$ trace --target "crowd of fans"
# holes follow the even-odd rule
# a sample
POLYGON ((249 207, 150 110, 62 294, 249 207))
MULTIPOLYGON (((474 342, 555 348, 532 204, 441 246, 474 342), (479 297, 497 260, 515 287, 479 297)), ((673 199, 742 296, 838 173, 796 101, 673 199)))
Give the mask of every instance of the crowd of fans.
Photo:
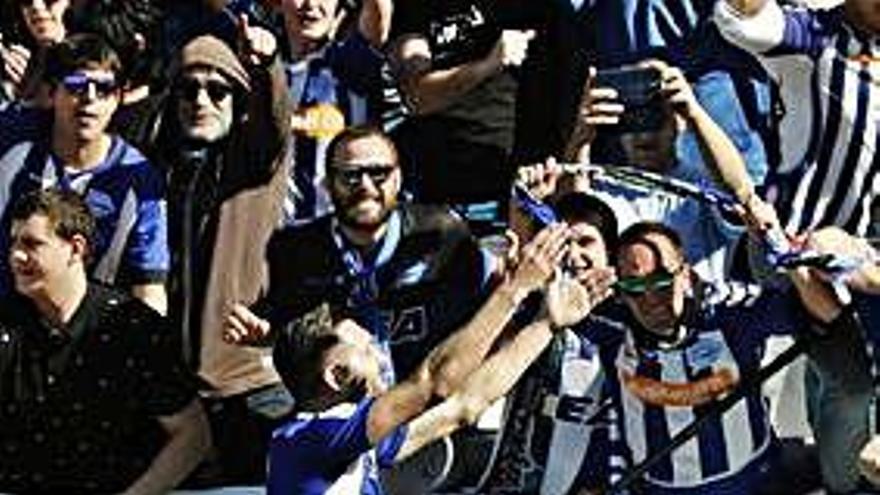
POLYGON ((0 493, 158 493, 180 490, 260 490, 272 494, 767 494, 880 492, 880 412, 876 406, 880 368, 880 251, 870 243, 880 227, 880 1, 706 0, 4 0, 0 7, 0 471, 0 493), (502 398, 502 419, 488 430, 472 426, 502 398))

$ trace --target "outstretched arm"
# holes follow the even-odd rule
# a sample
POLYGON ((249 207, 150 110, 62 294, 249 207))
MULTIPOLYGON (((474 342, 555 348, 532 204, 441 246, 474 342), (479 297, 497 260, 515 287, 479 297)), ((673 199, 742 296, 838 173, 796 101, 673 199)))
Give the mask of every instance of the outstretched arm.
POLYGON ((566 327, 586 317, 592 309, 611 294, 611 285, 614 279, 611 270, 599 270, 588 289, 567 276, 557 276, 547 289, 545 315, 521 330, 510 342, 495 353, 472 374, 467 379, 456 392, 440 404, 432 408, 409 423, 406 439, 397 455, 396 460, 404 459, 427 444, 451 433, 462 426, 473 423, 491 404, 510 390, 528 368, 540 355, 552 339, 554 330, 566 327))
POLYGON ((668 65, 660 61, 652 60, 643 64, 660 71, 661 83, 661 93, 675 113, 681 117, 694 132, 697 138, 704 161, 723 187, 731 191, 736 199, 756 221, 763 231, 779 227, 779 222, 773 210, 769 208, 755 192, 755 186, 749 174, 743 157, 730 138, 699 103, 689 83, 680 69, 668 65))
POLYGON ((368 437, 375 443, 399 426, 421 413, 434 396, 447 397, 482 363, 521 301, 532 291, 543 286, 561 258, 566 238, 565 226, 555 225, 542 231, 524 250, 523 258, 512 277, 493 292, 489 299, 466 325, 436 347, 409 378, 377 398, 370 412, 367 428, 368 437))
POLYGON ((861 264, 846 276, 846 283, 852 290, 873 294, 880 294, 880 255, 865 239, 854 236, 837 227, 827 227, 811 233, 807 241, 807 248, 822 254, 830 254, 839 255, 861 264))
POLYGON ((462 427, 475 422, 486 409, 512 387, 529 366, 543 351, 552 338, 553 334, 549 320, 543 319, 532 323, 522 330, 508 343, 493 355, 476 371, 467 380, 460 391, 409 422, 406 439, 397 454, 396 461, 403 460, 435 440, 448 435, 462 427))

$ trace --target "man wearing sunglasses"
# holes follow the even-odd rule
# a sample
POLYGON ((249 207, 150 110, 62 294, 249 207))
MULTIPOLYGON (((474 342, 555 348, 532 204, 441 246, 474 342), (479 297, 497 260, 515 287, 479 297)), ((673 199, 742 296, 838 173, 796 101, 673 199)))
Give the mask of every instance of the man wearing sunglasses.
POLYGON ((347 308, 357 322, 369 331, 382 351, 382 378, 389 384, 409 376, 430 350, 471 317, 483 300, 487 262, 464 223, 444 208, 399 202, 402 174, 395 146, 381 130, 368 127, 351 127, 338 134, 328 146, 326 187, 331 196, 335 212, 302 225, 288 226, 274 234, 267 249, 269 280, 266 296, 250 310, 242 305, 234 307, 227 321, 227 338, 232 342, 254 342, 285 327, 285 323, 329 299, 331 303, 347 308))
MULTIPOLYGON (((164 282, 169 266, 164 199, 164 186, 161 176, 138 151, 121 138, 107 131, 108 124, 119 103, 120 93, 120 60, 110 46, 98 36, 83 34, 71 36, 49 48, 43 82, 49 88, 52 102, 51 112, 12 107, 0 116, 3 131, 0 135, 0 165, 3 169, 2 186, 7 193, 0 205, 4 224, 8 225, 7 205, 31 190, 52 187, 76 191, 83 196, 97 218, 98 232, 90 275, 99 281, 129 288, 132 293, 162 313, 167 308, 164 282)), ((9 290, 8 265, 0 261, 0 293, 9 290)))
POLYGON ((471 316, 482 299, 485 270, 485 260, 463 222, 443 208, 398 202, 402 177, 395 147, 385 134, 375 128, 355 127, 342 131, 329 146, 327 187, 331 194, 335 212, 302 226, 285 228, 274 235, 267 252, 270 275, 268 294, 254 309, 265 321, 241 306, 236 307, 228 320, 227 336, 231 341, 246 342, 263 337, 272 328, 277 328, 329 296, 333 302, 349 308, 386 351, 390 348, 393 368, 386 361, 384 369, 386 380, 407 376, 431 348, 471 316))
POLYGON ((238 38, 232 46, 213 34, 201 35, 187 42, 171 63, 169 74, 172 84, 152 151, 167 174, 169 189, 169 241, 173 254, 169 287, 171 319, 180 333, 185 362, 202 378, 202 395, 214 435, 215 454, 197 475, 197 483, 204 486, 263 484, 266 446, 277 420, 291 409, 289 399, 264 350, 228 345, 221 340, 222 321, 231 302, 255 300, 265 282, 263 256, 270 233, 279 225, 285 173, 282 159, 290 116, 276 40, 268 30, 251 24, 246 15, 237 19, 238 38))
MULTIPOLYGON (((658 223, 640 222, 622 232, 616 252, 617 291, 624 306, 619 313, 603 321, 592 321, 582 331, 600 345, 600 354, 614 408, 621 449, 617 454, 630 466, 641 462, 668 443, 671 437, 701 415, 714 402, 734 390, 745 377, 753 375, 759 367, 766 337, 773 334, 802 332, 805 321, 827 329, 845 314, 831 292, 806 268, 790 272, 791 290, 774 290, 734 283, 704 283, 696 276, 685 259, 682 242, 675 230, 658 223)), ((694 437, 651 468, 644 477, 646 493, 669 494, 757 493, 772 463, 774 438, 765 404, 758 390, 749 390, 738 403, 712 419, 694 437)))
POLYGON ((295 158, 284 215, 288 222, 303 223, 331 212, 332 202, 325 186, 325 154, 330 141, 344 126, 387 123, 386 99, 396 97, 395 84, 382 75, 387 63, 382 49, 387 39, 391 23, 392 0, 368 0, 361 2, 342 0, 281 0, 280 4, 289 48, 286 68, 288 88, 295 107, 295 114, 291 125, 293 154, 295 158))

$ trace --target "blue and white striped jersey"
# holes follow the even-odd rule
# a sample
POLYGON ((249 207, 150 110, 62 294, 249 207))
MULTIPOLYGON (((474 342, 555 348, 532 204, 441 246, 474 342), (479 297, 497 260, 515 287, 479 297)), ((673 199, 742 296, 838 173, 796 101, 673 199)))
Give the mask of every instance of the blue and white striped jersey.
POLYGON ((267 494, 275 495, 379 495, 383 493, 378 476, 378 469, 391 466, 406 437, 406 426, 400 426, 375 446, 371 445, 366 433, 367 419, 375 398, 365 398, 357 404, 345 403, 318 413, 300 413, 292 420, 276 429, 270 442, 267 494))
POLYGON ((356 32, 340 41, 334 42, 301 60, 289 64, 286 71, 288 87, 295 109, 292 125, 293 138, 288 152, 293 164, 288 189, 289 193, 284 205, 287 222, 299 224, 331 212, 332 204, 323 184, 325 176, 325 155, 327 146, 334 136, 346 127, 392 118, 383 113, 383 103, 393 101, 394 95, 385 93, 393 90, 386 84, 387 68, 383 54, 372 47, 363 36, 356 32))
POLYGON ((771 195, 787 228, 796 231, 837 224, 853 234, 864 235, 869 225, 871 203, 880 191, 880 152, 880 34, 857 31, 847 20, 842 6, 828 10, 780 7, 775 1, 768 1, 760 13, 745 19, 723 1, 716 5, 714 19, 722 33, 728 40, 757 55, 776 76, 782 86, 785 106, 797 112, 797 121, 783 125, 781 136, 785 160, 768 181, 771 195))
POLYGON ((604 452, 607 448, 608 422, 607 411, 611 403, 602 395, 603 376, 597 345, 569 329, 555 337, 551 345, 520 381, 508 400, 501 434, 497 438, 489 468, 483 477, 480 493, 561 495, 569 493, 573 487, 591 483, 596 487, 603 481, 605 466, 604 452))
MULTIPOLYGON (((110 149, 101 164, 84 171, 75 171, 65 167, 50 150, 51 116, 42 112, 12 107, 0 115, 0 199, 2 218, 0 224, 0 252, 7 252, 9 246, 10 210, 15 201, 30 191, 53 187, 76 191, 82 195, 96 219, 97 230, 91 274, 94 279, 107 284, 139 284, 163 281, 169 269, 170 258, 167 242, 167 223, 164 178, 137 150, 117 136, 113 136, 110 149)), ((9 268, 4 255, 0 261, 0 294, 11 289, 9 268)))
MULTIPOLYGON (((729 283, 699 286, 697 298, 689 299, 683 323, 686 337, 676 345, 651 344, 632 316, 625 312, 615 319, 593 318, 584 331, 592 340, 609 343, 625 329, 624 337, 600 348, 600 355, 606 371, 608 390, 614 401, 624 459, 631 464, 639 463, 667 444, 675 434, 689 425, 714 401, 734 389, 744 376, 759 369, 766 336, 793 333, 803 327, 804 312, 796 297, 787 292, 764 290, 756 286, 729 283)), ((740 493, 751 493, 747 485, 754 480, 747 475, 768 449, 772 436, 766 408, 758 391, 754 391, 709 423, 694 437, 652 468, 645 478, 650 485, 659 489, 681 489, 710 488, 716 483, 742 483, 740 493)))

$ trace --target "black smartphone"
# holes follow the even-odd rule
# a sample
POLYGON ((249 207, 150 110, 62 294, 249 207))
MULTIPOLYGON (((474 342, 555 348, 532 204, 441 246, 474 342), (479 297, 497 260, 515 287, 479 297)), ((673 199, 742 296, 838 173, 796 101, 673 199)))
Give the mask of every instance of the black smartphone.
POLYGON ((625 106, 625 110, 616 129, 619 133, 655 131, 661 128, 665 117, 662 97, 660 93, 661 84, 660 73, 658 69, 647 67, 628 66, 599 70, 596 75, 595 87, 611 87, 617 91, 620 102, 625 106))

